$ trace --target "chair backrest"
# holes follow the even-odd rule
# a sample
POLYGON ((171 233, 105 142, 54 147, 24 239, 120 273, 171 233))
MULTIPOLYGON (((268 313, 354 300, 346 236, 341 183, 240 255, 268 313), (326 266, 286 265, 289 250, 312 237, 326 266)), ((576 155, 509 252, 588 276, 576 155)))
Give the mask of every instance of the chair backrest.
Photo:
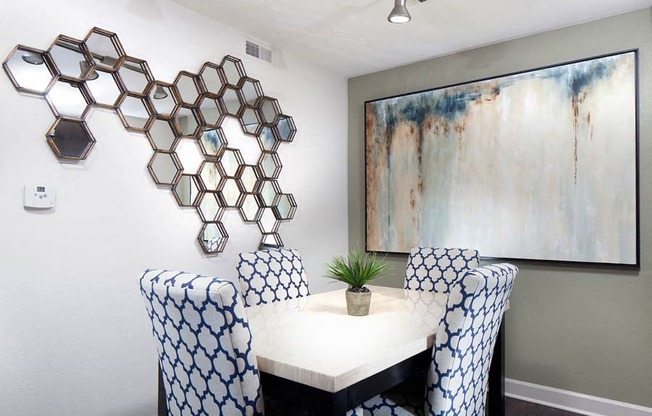
POLYGON ((451 285, 461 277, 467 270, 479 267, 479 255, 477 250, 456 248, 415 247, 411 249, 407 264, 405 276, 405 289, 428 291, 436 291, 442 293, 449 293, 451 285))
POLYGON ((255 355, 252 350, 252 338, 243 304, 234 284, 230 281, 176 271, 146 270, 140 280, 141 292, 145 300, 147 312, 151 319, 167 400, 168 414, 172 416, 191 415, 231 415, 258 416, 263 414, 263 402, 259 374, 255 355))
POLYGON ((241 253, 237 268, 242 295, 246 306, 251 306, 307 296, 309 292, 305 271, 300 254, 296 249, 282 249, 262 250, 251 252, 241 253))
POLYGON ((444 317, 435 336, 432 359, 428 372, 425 408, 425 414, 433 416, 484 416, 488 376, 496 339, 518 268, 512 264, 502 263, 469 270, 460 280, 451 287, 444 317))

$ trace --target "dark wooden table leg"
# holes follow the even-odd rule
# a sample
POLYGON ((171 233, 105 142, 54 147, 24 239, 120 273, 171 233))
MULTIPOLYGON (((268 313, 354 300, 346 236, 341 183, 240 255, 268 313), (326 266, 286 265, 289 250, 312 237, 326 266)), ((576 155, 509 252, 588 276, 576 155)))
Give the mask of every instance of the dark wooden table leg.
POLYGON ((162 373, 160 367, 159 363, 158 370, 158 409, 157 416, 168 416, 166 396, 163 382, 162 373))
POLYGON ((497 337, 489 374, 489 388, 487 400, 488 416, 505 416, 505 397, 504 393, 505 389, 504 378, 504 342, 505 322, 503 318, 497 337))

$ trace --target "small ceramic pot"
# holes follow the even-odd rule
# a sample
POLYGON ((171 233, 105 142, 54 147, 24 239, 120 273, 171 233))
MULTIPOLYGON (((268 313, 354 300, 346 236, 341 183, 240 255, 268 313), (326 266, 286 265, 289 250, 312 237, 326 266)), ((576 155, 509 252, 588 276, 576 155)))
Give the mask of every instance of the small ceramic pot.
POLYGON ((370 304, 372 291, 360 292, 355 292, 348 290, 345 291, 346 297, 347 311, 349 315, 356 316, 363 316, 368 315, 370 304))

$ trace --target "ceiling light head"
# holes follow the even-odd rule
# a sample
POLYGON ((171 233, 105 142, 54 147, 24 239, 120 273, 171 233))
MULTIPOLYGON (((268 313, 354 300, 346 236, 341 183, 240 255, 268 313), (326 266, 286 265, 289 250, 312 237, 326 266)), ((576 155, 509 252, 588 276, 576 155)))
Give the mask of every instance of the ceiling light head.
POLYGON ((397 24, 410 22, 411 17, 405 5, 406 0, 395 0, 395 5, 388 16, 388 21, 392 23, 397 23, 397 24))
POLYGON ((45 62, 44 61, 42 54, 33 52, 24 52, 21 57, 24 62, 34 65, 41 65, 45 62))
MULTIPOLYGON (((89 62, 84 60, 85 61, 80 61, 79 66, 80 64, 80 77, 83 77, 89 69, 91 65, 89 62)), ((94 70, 88 75, 87 80, 93 80, 97 79, 99 76, 98 72, 94 70)))
POLYGON ((161 85, 157 85, 154 92, 153 97, 155 99, 164 99, 168 97, 168 95, 161 85))

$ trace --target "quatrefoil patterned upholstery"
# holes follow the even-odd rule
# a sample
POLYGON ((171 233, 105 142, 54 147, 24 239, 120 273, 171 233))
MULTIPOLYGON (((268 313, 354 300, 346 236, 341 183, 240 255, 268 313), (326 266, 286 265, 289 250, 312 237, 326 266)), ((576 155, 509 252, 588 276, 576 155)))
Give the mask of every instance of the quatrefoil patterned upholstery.
POLYGON ((297 250, 280 248, 282 249, 262 250, 251 252, 241 253, 237 269, 243 298, 246 306, 252 306, 308 296, 309 292, 305 271, 300 254, 297 250))
POLYGON ((415 247, 411 249, 406 268, 405 279, 405 289, 425 291, 434 291, 442 293, 449 293, 451 285, 461 277, 467 270, 479 267, 479 255, 477 250, 457 248, 447 248, 415 247))
POLYGON ((252 338, 243 304, 236 288, 232 281, 175 271, 147 270, 140 279, 141 292, 145 300, 147 312, 151 320, 166 394, 169 416, 225 415, 244 416, 263 416, 263 402, 258 369, 252 347, 252 338))
POLYGON ((502 263, 468 270, 460 280, 451 286, 444 317, 435 336, 432 359, 428 369, 425 396, 425 402, 392 392, 374 397, 362 405, 365 416, 404 416, 413 415, 444 416, 484 416, 489 370, 497 336, 518 269, 512 264, 502 263), (423 402, 423 407, 417 405, 419 401, 423 402))

